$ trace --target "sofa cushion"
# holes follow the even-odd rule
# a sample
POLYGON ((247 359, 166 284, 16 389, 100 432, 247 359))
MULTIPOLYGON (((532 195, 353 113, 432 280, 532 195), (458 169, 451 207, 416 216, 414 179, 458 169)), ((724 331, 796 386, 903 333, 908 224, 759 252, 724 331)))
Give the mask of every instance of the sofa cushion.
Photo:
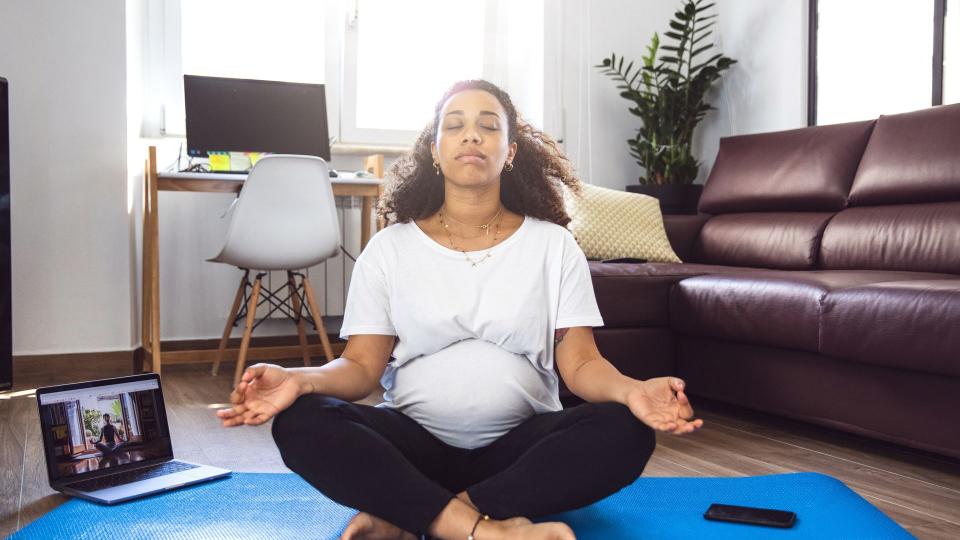
POLYGON ((827 269, 865 269, 955 273, 960 274, 960 202, 913 204, 849 208, 835 215, 824 231, 820 251, 820 267, 827 269))
POLYGON ((817 262, 820 241, 824 230, 834 213, 797 212, 776 213, 750 213, 718 215, 712 218, 704 224, 695 243, 694 256, 697 261, 708 264, 741 266, 791 270, 814 269, 817 262))
POLYGON ((678 263, 603 263, 596 261, 589 261, 595 295, 604 320, 604 328, 655 326, 669 326, 669 291, 676 283, 687 277, 715 273, 749 273, 751 269, 710 265, 678 263))
POLYGON ((851 206, 951 201, 960 201, 960 104, 953 104, 902 114, 882 116, 878 120, 865 150, 849 196, 851 206))
POLYGON ((658 200, 653 197, 605 188, 583 183, 581 187, 581 195, 577 196, 565 190, 565 205, 571 219, 568 227, 588 259, 636 258, 656 262, 681 262, 673 250, 666 234, 658 200))
POLYGON ((692 277, 679 282, 672 290, 670 297, 670 312, 671 326, 676 330, 686 334, 724 339, 736 342, 820 352, 820 325, 821 309, 825 296, 832 291, 863 285, 894 281, 952 278, 947 275, 904 272, 856 271, 782 271, 770 270, 736 274, 717 274, 692 277))
POLYGON ((960 277, 952 279, 896 281, 862 285, 828 292, 823 303, 821 351, 830 356, 867 363, 960 377, 960 277))
POLYGON ((835 211, 845 207, 849 190, 875 121, 869 121, 814 127, 786 131, 721 138, 717 157, 700 199, 699 211, 712 214, 764 211, 835 211))
POLYGON ((674 251, 683 262, 701 262, 693 256, 694 244, 699 235, 703 225, 711 216, 707 214, 688 215, 672 214, 664 214, 663 220, 667 236, 674 251))

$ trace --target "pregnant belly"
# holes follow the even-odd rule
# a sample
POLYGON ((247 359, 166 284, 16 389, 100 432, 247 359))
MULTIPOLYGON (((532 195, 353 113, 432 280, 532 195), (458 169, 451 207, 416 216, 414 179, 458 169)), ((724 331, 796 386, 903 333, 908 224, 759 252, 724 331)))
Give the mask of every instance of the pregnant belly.
POLYGON ((538 371, 525 356, 513 353, 485 340, 471 339, 458 342, 428 356, 422 356, 406 363, 393 374, 393 380, 385 397, 392 405, 417 421, 437 437, 451 445, 466 448, 486 446, 532 415, 561 408, 552 378, 538 371))

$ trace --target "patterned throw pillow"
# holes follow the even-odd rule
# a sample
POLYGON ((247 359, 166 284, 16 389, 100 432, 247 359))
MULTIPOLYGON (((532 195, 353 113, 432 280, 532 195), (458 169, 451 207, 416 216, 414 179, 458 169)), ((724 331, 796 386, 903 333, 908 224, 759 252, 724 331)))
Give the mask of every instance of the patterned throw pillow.
POLYGON ((650 262, 682 262, 673 250, 666 235, 658 199, 649 196, 610 189, 582 183, 582 194, 578 197, 565 189, 564 194, 566 209, 572 220, 568 227, 588 259, 634 258, 645 259, 650 262))

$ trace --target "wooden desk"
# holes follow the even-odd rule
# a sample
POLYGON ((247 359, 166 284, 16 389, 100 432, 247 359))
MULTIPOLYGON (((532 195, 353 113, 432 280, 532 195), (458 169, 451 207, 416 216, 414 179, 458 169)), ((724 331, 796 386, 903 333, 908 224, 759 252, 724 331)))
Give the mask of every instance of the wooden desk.
MULTIPOLYGON (((162 364, 208 362, 214 362, 217 349, 183 350, 166 352, 161 363, 159 292, 159 226, 158 191, 169 191, 212 193, 240 193, 247 175, 206 173, 159 173, 157 167, 156 146, 150 146, 145 164, 143 193, 142 326, 143 370, 160 373, 162 364)), ((374 203, 382 194, 383 186, 382 179, 371 178, 344 179, 331 177, 332 190, 335 196, 362 196, 361 217, 361 250, 366 246, 372 234, 370 225, 374 203)), ((300 357, 300 346, 278 346, 248 351, 248 360, 261 360, 300 357)), ((311 356, 322 356, 323 352, 319 345, 310 345, 311 356)), ((226 349, 225 360, 236 359, 237 349, 226 349)), ((377 219, 377 231, 383 227, 382 219, 377 219)))

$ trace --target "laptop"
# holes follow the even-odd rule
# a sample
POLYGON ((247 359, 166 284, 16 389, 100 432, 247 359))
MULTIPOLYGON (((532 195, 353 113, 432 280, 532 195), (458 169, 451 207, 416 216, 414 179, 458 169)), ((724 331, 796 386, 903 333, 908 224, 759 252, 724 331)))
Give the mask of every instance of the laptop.
POLYGON ((36 392, 49 482, 52 488, 66 494, 105 504, 113 504, 230 475, 229 470, 174 459, 170 434, 159 376, 155 372, 137 375, 40 388, 36 392))

